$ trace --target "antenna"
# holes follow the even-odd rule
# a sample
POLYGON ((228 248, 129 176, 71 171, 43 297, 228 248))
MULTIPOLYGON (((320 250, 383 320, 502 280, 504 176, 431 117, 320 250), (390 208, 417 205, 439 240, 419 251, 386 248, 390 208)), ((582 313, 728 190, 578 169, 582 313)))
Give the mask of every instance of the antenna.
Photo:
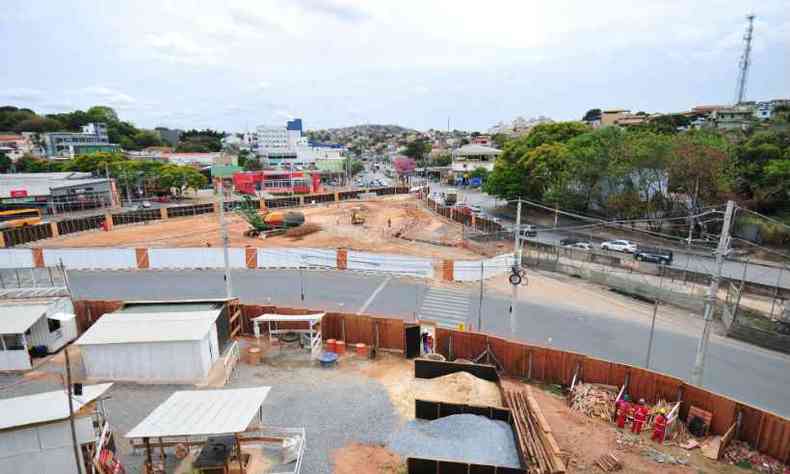
POLYGON ((745 35, 744 36, 744 49, 739 62, 739 67, 737 83, 736 96, 735 104, 737 105, 743 102, 744 100, 748 72, 751 62, 751 46, 753 35, 753 23, 755 18, 755 14, 748 14, 746 18, 748 22, 745 35))

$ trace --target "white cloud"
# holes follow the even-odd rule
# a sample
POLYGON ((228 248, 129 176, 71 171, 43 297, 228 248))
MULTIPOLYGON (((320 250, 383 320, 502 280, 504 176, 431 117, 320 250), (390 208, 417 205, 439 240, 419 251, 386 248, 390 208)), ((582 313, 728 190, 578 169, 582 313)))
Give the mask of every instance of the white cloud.
POLYGON ((166 61, 194 65, 211 65, 216 64, 219 60, 219 51, 217 48, 203 44, 198 44, 190 35, 173 31, 159 34, 147 34, 142 42, 151 49, 158 58, 166 61))
POLYGON ((0 90, 0 97, 11 100, 30 101, 36 101, 42 98, 43 92, 37 89, 27 88, 8 88, 10 89, 0 90))
POLYGON ((271 88, 272 85, 271 82, 267 81, 259 81, 256 85, 257 89, 260 90, 265 90, 271 88))

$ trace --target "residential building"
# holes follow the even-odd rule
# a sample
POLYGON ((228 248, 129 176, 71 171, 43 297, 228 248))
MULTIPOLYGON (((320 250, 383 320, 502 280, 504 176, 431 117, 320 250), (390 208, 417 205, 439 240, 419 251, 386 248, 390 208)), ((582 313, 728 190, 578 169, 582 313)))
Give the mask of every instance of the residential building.
MULTIPOLYGON (((537 125, 545 123, 552 123, 553 120, 544 116, 540 116, 528 119, 519 116, 510 122, 499 122, 491 128, 489 130, 489 134, 495 134, 499 133, 512 136, 521 136, 527 134, 531 129, 537 125)), ((453 144, 448 141, 448 146, 453 144)))
POLYGON ((99 398, 111 388, 111 383, 92 385, 83 385, 80 392, 71 389, 65 390, 61 387, 56 390, 29 395, 0 399, 0 472, 20 474, 39 474, 44 473, 77 474, 84 472, 94 472, 92 460, 85 458, 89 454, 115 445, 107 420, 106 406, 99 398), (74 441, 78 446, 77 453, 79 465, 75 462, 74 441), (73 409, 71 418, 69 411, 70 405, 73 409))
POLYGON ((289 168, 294 168, 298 169, 314 165, 317 160, 329 160, 334 159, 341 160, 345 158, 345 149, 342 145, 311 142, 303 134, 303 125, 302 120, 297 118, 287 122, 285 126, 259 126, 256 130, 256 142, 254 149, 258 155, 265 159, 267 164, 272 167, 289 168))
POLYGON ((734 107, 717 109, 710 114, 709 122, 717 129, 726 130, 743 130, 750 127, 754 113, 752 107, 746 106, 736 106, 734 107))
POLYGON ((120 151, 119 145, 110 143, 106 124, 102 123, 90 123, 82 127, 82 132, 55 132, 43 134, 43 138, 46 154, 51 159, 70 159, 77 155, 86 154, 90 154, 98 152, 115 152, 120 151))
POLYGON ((171 129, 164 127, 158 127, 155 129, 160 138, 173 148, 177 147, 179 141, 183 131, 179 129, 171 129))
POLYGON ((24 136, 11 133, 0 133, 0 153, 2 153, 12 160, 15 161, 25 154, 25 153, 30 151, 30 147, 28 146, 28 142, 24 136))
POLYGON ((114 181, 106 178, 94 177, 90 173, 74 172, 63 172, 61 173, 34 173, 0 174, 0 209, 38 208, 44 213, 56 214, 57 213, 112 206, 118 201, 114 181))
POLYGON ((502 151, 494 148, 475 144, 469 144, 454 150, 452 154, 453 158, 451 169, 455 174, 471 172, 478 168, 483 168, 488 171, 492 171, 496 157, 500 155, 502 151))
POLYGON ((611 109, 609 110, 603 110, 601 114, 600 126, 609 126, 616 125, 619 120, 623 119, 632 115, 630 110, 624 109, 611 109))
POLYGON ((492 146, 492 141, 490 136, 488 135, 479 135, 477 136, 473 136, 470 141, 471 144, 473 144, 485 146, 489 147, 492 146))
POLYGON ((790 99, 772 99, 774 100, 756 102, 752 105, 754 117, 763 120, 767 120, 773 117, 774 109, 780 106, 784 106, 786 107, 790 106, 790 99))

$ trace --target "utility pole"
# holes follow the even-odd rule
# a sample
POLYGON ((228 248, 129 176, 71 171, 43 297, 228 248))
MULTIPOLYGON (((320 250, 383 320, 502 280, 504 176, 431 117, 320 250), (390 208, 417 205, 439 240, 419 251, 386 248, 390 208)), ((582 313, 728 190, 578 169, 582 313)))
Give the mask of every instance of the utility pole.
POLYGON ((80 460, 79 451, 76 434, 76 430, 74 420, 74 415, 72 395, 71 373, 68 346, 64 349, 66 376, 66 391, 68 403, 69 415, 69 421, 72 440, 72 445, 78 474, 82 474, 83 470, 80 460))
POLYGON ((482 331, 482 311, 484 291, 484 260, 481 259, 480 266, 480 286, 479 297, 478 320, 478 325, 477 327, 478 331, 482 331))
MULTIPOLYGON (((66 376, 66 391, 68 403, 70 428, 72 440, 72 445, 78 474, 82 474, 83 471, 80 459, 73 413, 72 387, 70 361, 68 347, 67 345, 64 349, 66 376)), ((61 258, 58 265, 64 276, 64 283, 70 299, 71 293, 70 286, 64 263, 61 258)))
POLYGON ((219 215, 223 245, 224 271, 224 275, 226 291, 226 298, 232 298, 232 285, 229 261, 229 240, 226 222, 224 216, 224 212, 225 197, 222 177, 218 180, 219 200, 219 215))
POLYGON ((696 212, 700 178, 697 176, 695 187, 695 191, 693 200, 691 204, 691 208, 689 214, 689 231, 687 241, 687 245, 690 249, 692 242, 694 226, 694 222, 692 214, 696 212))
MULTIPOLYGON (((650 363, 653 343, 654 337, 655 325, 659 303, 659 297, 657 296, 654 300, 653 310, 652 317, 649 341, 646 356, 645 368, 648 369, 650 368, 650 363)), ((660 275, 659 282, 659 292, 661 291, 662 287, 663 280, 665 267, 661 263, 659 266, 660 275)))
MULTIPOLYGON (((517 202, 516 223, 514 230, 514 252, 513 250, 515 261, 514 268, 519 272, 521 268, 521 255, 520 234, 522 201, 521 203, 520 197, 517 202)), ((510 323, 511 335, 513 335, 515 328, 515 324, 517 317, 518 285, 511 285, 510 323)))
POLYGON ((705 361, 710 336, 711 326, 715 309, 723 266, 724 262, 724 258, 728 251, 730 238, 730 230, 735 210, 735 202, 730 199, 727 203, 724 220, 716 253, 716 267, 714 272, 711 276, 711 280, 706 299, 704 311, 704 325, 702 334, 699 341, 694 365, 691 375, 691 381, 693 385, 702 386, 705 361))

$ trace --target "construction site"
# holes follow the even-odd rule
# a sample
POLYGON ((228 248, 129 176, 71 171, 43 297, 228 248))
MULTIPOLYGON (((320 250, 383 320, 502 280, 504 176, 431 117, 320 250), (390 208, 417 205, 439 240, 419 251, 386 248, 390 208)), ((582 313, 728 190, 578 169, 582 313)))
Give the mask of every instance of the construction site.
MULTIPOLYGON (((459 247, 463 231, 460 226, 424 209, 415 197, 407 195, 346 202, 337 202, 289 208, 287 213, 298 213, 304 216, 304 223, 280 234, 266 237, 245 235, 251 226, 240 212, 226 212, 229 243, 231 247, 273 247, 346 248, 366 251, 417 256, 460 256, 475 257, 475 253, 459 247), (352 222, 352 215, 357 217, 356 223, 352 222)), ((217 216, 211 214, 147 221, 135 225, 115 226, 108 233, 100 230, 58 236, 33 244, 50 248, 124 247, 142 246, 167 248, 182 247, 216 247, 222 245, 217 216)), ((267 211, 255 211, 263 216, 267 211)))
MULTIPOLYGON (((60 389, 64 373, 78 390, 74 420, 99 419, 97 438, 81 442, 81 471, 75 470, 68 451, 41 451, 60 472, 190 473, 194 472, 384 474, 624 472, 635 473, 669 472, 734 473, 745 467, 774 474, 788 472, 778 457, 787 456, 788 421, 657 373, 557 350, 516 343, 486 335, 437 328, 434 323, 266 306, 241 305, 235 300, 155 302, 78 301, 73 309, 80 336, 69 347, 41 360, 25 373, 0 375, 4 387, 0 407, 5 419, 0 435, 17 436, 33 420, 7 413, 11 406, 39 410, 36 393, 60 389), (178 341, 202 339, 218 346, 204 371, 188 382, 181 376, 191 353, 182 353, 178 341), (190 329, 205 320, 212 322, 204 337, 190 329), (149 357, 167 351, 170 358, 149 357)), ((18 472, 41 472, 24 467, 15 447, 0 462, 0 466, 23 466, 18 472)), ((38 422, 63 422, 62 413, 38 422)))

